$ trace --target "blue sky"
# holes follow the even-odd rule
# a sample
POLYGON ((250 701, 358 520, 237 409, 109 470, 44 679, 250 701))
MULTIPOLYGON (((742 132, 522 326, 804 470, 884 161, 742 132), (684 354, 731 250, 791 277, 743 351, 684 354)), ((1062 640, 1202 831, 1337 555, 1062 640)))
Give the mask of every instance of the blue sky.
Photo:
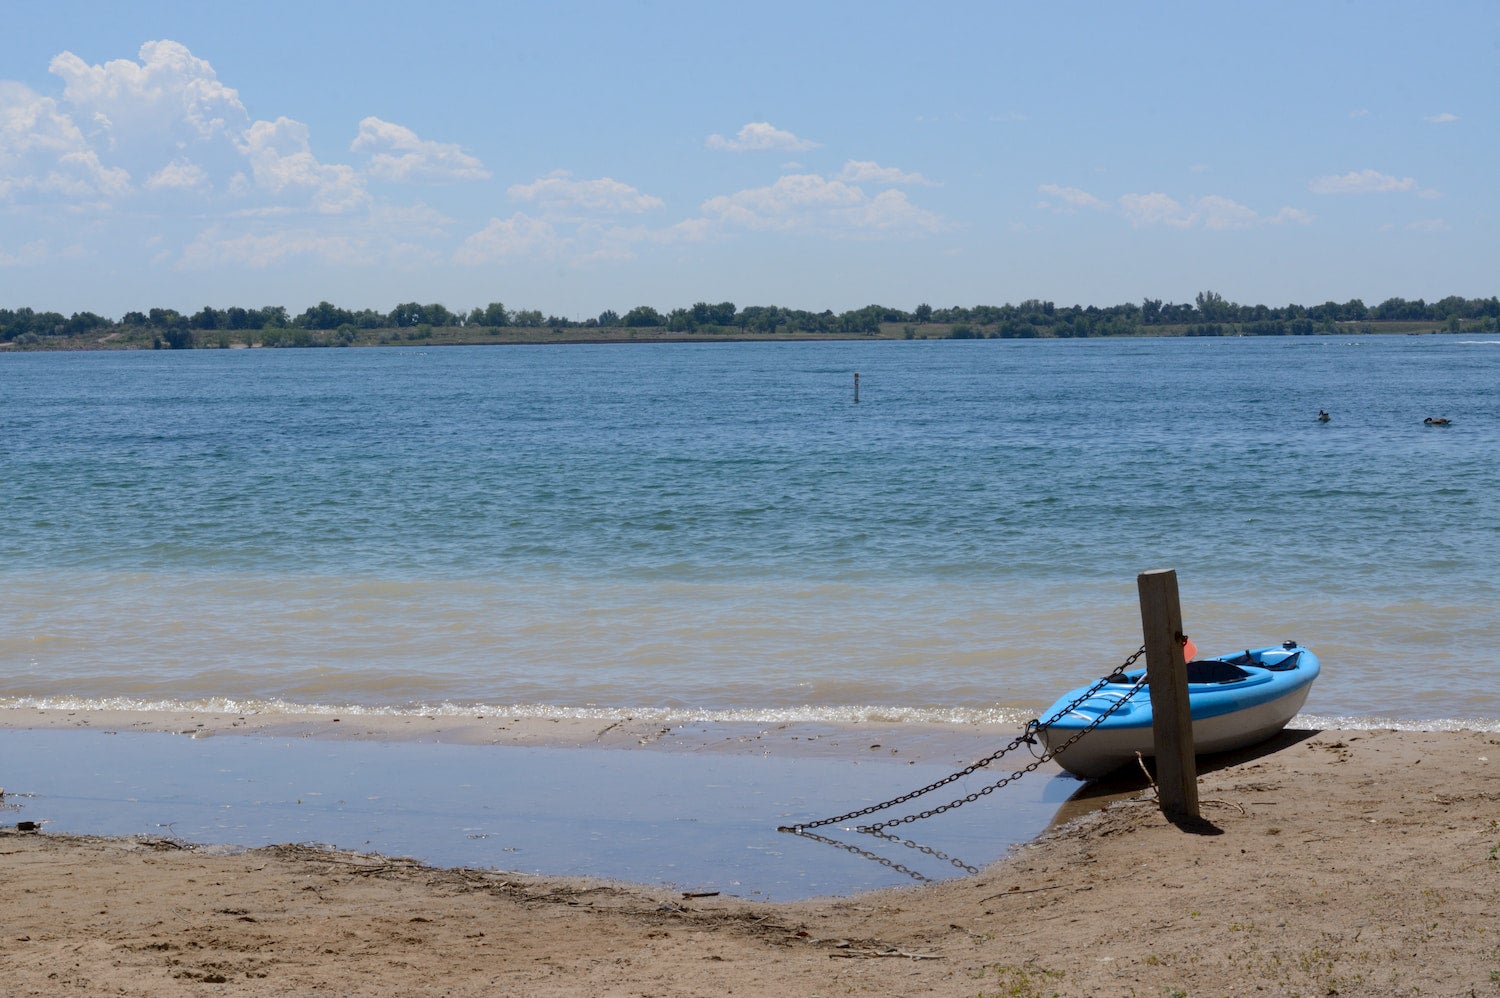
POLYGON ((1245 304, 1495 295, 1500 253, 1500 3, 1477 2, 1101 3, 750 3, 410 3, 81 3, 11 4, 0 33, 0 306, 121 314, 129 309, 284 305, 296 312, 318 301, 384 310, 413 299, 464 310, 496 301, 577 319, 647 303, 663 310, 702 301, 824 309, 1001 304, 1037 297, 1066 305, 1190 299, 1204 289, 1245 304))

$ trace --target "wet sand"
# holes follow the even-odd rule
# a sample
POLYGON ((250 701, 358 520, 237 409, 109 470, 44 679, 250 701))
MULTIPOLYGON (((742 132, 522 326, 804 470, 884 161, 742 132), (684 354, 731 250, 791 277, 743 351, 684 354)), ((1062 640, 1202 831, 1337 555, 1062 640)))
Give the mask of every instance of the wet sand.
MULTIPOLYGON (((1475 732, 1291 731, 1267 750, 1219 761, 1200 780, 1204 823, 1185 829, 1164 820, 1146 792, 1101 787, 1108 807, 1084 811, 980 872, 937 884, 790 903, 767 903, 593 880, 433 868, 373 855, 278 845, 229 855, 163 838, 111 839, 6 830, 0 834, 0 971, 10 993, 234 994, 934 994, 1483 995, 1500 990, 1500 769, 1500 734, 1475 732)), ((890 749, 947 765, 995 748, 998 732, 740 725, 669 728, 631 722, 549 721, 432 719, 393 719, 405 738, 535 739, 515 744, 596 746, 655 751, 806 752, 851 759, 890 749)), ((288 734, 287 723, 308 737, 398 737, 367 718, 283 718, 110 716, 10 711, 0 724, 167 730, 288 734)))

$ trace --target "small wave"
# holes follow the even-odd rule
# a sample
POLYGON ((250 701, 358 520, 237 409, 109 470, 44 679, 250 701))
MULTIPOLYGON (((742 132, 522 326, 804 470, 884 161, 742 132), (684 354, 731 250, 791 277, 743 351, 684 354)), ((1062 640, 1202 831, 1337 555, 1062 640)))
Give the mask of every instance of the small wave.
POLYGON ((903 707, 880 705, 805 705, 786 707, 699 709, 679 707, 632 707, 570 706, 540 704, 428 703, 377 707, 355 704, 334 705, 297 703, 280 700, 238 700, 223 698, 192 700, 153 700, 132 698, 18 697, 0 699, 0 708, 82 712, 122 711, 148 713, 229 714, 233 715, 442 717, 505 716, 520 719, 634 720, 668 724, 727 722, 770 724, 779 723, 904 723, 938 725, 1021 725, 1035 716, 1035 711, 1018 707, 960 708, 903 707))
POLYGON ((1464 731, 1500 732, 1500 719, 1490 718, 1444 718, 1406 719, 1383 716, 1356 715, 1332 716, 1298 714, 1291 723, 1291 727, 1337 730, 1384 730, 1441 732, 1464 731))
MULTIPOLYGON (((543 704, 429 703, 389 706, 308 704, 277 700, 238 700, 219 698, 180 701, 127 698, 17 697, 0 699, 0 709, 87 712, 122 711, 146 713, 231 714, 239 716, 370 716, 447 718, 483 716, 505 716, 517 719, 572 719, 614 721, 632 720, 673 725, 700 723, 805 724, 904 724, 946 726, 986 725, 1019 727, 1038 716, 1039 708, 1011 705, 984 707, 905 707, 886 705, 803 705, 784 707, 725 708, 564 706, 543 704)), ((1369 715, 1323 715, 1299 714, 1291 725, 1336 730, 1471 731, 1500 732, 1500 718, 1399 718, 1369 715)))

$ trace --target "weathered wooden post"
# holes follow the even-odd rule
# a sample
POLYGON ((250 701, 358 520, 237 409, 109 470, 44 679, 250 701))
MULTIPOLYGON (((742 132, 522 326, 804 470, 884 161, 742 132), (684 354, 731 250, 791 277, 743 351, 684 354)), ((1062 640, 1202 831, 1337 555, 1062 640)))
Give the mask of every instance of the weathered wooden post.
POLYGON ((1137 576, 1147 667, 1149 692, 1153 715, 1153 741, 1161 809, 1168 818, 1196 820, 1200 818, 1195 756, 1183 645, 1182 624, 1177 581, 1174 569, 1145 571, 1137 576))
POLYGON ((860 400, 859 395, 859 389, 860 375, 856 372, 854 375, 854 403, 858 404, 860 400))

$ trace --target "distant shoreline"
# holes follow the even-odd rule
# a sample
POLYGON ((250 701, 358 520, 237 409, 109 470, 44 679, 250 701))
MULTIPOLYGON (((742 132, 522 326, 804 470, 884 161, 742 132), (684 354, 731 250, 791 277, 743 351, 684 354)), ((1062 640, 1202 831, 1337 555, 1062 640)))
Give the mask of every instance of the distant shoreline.
MULTIPOLYGON (((760 333, 737 330, 731 332, 673 331, 657 328, 627 328, 433 327, 425 329, 382 328, 356 331, 351 338, 332 340, 316 335, 327 331, 296 330, 309 335, 307 342, 266 343, 253 340, 266 332, 200 331, 200 340, 213 333, 212 342, 195 342, 190 349, 239 349, 372 347, 508 346, 786 342, 870 342, 1010 339, 1014 340, 1299 337, 1429 335, 1450 332, 1441 322, 1393 320, 1347 322, 1306 333, 1265 333, 1241 331, 1238 323, 1212 324, 1218 332, 1205 332, 1202 324, 1148 326, 1132 332, 1066 336, 1043 330, 1031 336, 1004 335, 989 327, 958 323, 883 323, 877 332, 818 333, 810 332, 760 333)), ((150 327, 114 327, 100 335, 47 337, 34 342, 0 341, 0 352, 134 351, 173 348, 150 327)), ((1464 328, 1458 332, 1486 333, 1482 328, 1464 328)))

